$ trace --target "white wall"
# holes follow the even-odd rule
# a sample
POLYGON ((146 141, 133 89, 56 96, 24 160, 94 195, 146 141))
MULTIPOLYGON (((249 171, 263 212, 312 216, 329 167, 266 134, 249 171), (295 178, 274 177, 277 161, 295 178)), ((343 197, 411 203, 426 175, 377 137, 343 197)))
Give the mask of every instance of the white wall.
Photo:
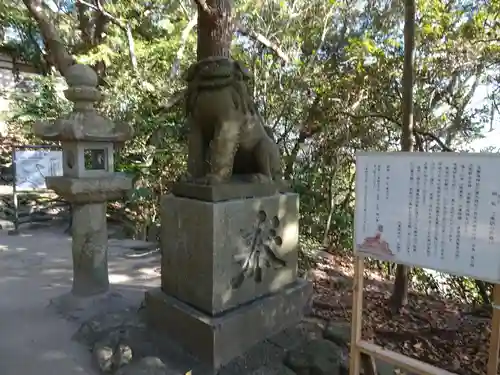
POLYGON ((26 63, 20 62, 16 64, 19 73, 17 75, 13 69, 13 64, 12 57, 8 54, 0 52, 0 136, 5 136, 7 129, 7 124, 5 123, 5 119, 9 110, 10 104, 9 98, 14 90, 25 89, 29 90, 31 79, 37 75, 32 67, 26 63))

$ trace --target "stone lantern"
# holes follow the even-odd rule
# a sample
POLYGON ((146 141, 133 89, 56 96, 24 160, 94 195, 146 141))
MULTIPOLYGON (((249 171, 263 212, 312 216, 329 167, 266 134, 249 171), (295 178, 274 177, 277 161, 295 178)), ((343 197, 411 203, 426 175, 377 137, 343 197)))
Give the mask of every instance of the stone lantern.
POLYGON ((73 281, 71 297, 87 297, 101 295, 109 290, 107 255, 108 239, 106 220, 106 201, 121 198, 132 186, 132 179, 120 173, 115 173, 113 167, 114 147, 131 138, 133 132, 130 126, 113 122, 99 115, 94 108, 94 103, 100 100, 102 95, 97 88, 98 78, 93 69, 85 65, 76 64, 70 67, 65 75, 69 87, 65 92, 66 98, 74 103, 73 112, 50 123, 39 122, 34 125, 33 130, 36 136, 43 139, 61 142, 63 153, 63 176, 46 177, 47 187, 53 190, 72 205, 72 233, 73 281))

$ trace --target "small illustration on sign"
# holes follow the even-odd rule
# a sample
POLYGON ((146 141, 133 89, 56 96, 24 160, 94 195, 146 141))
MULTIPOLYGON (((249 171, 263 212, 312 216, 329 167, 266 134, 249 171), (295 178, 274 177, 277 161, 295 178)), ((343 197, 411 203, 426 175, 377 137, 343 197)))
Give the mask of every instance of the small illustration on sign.
POLYGON ((46 188, 45 179, 48 176, 57 176, 63 174, 62 167, 62 151, 44 150, 15 150, 15 161, 16 165, 15 174, 15 183, 17 191, 44 189, 46 188))
POLYGON ((388 243, 382 237, 383 229, 383 225, 378 225, 378 229, 375 235, 371 237, 366 237, 361 244, 358 245, 357 248, 359 252, 368 253, 366 254, 386 257, 393 257, 394 255, 390 248, 388 243))

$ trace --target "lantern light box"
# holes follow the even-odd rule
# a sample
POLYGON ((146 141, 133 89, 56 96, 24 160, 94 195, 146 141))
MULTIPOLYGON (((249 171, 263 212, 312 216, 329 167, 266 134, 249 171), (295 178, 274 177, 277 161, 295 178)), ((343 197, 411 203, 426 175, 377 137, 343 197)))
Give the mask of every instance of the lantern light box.
POLYGON ((114 144, 111 142, 92 142, 63 142, 62 146, 63 150, 63 167, 64 175, 70 177, 97 177, 109 174, 114 172, 114 144))

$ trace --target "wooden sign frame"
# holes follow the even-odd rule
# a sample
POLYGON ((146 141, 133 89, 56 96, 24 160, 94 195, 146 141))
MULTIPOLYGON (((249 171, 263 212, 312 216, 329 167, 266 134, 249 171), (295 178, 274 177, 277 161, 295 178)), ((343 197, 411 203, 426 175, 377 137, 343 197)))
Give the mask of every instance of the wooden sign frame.
POLYGON ((13 145, 11 150, 12 170, 13 175, 12 184, 12 195, 14 210, 14 230, 11 234, 18 234, 20 225, 19 220, 19 195, 22 193, 26 194, 31 193, 38 192, 36 193, 50 192, 51 190, 44 188, 22 189, 20 190, 17 185, 18 181, 18 176, 17 169, 19 166, 17 163, 16 152, 21 151, 39 150, 54 151, 61 151, 61 162, 62 160, 62 150, 60 146, 55 145, 13 145))
MULTIPOLYGON (((362 355, 381 360, 395 365, 402 369, 415 374, 428 375, 456 375, 456 374, 429 364, 387 349, 367 341, 362 340, 362 323, 364 271, 364 264, 365 256, 360 255, 356 255, 354 262, 353 298, 351 322, 351 337, 350 352, 349 375, 360 375, 362 363, 362 355)), ((489 357, 487 367, 487 375, 497 375, 499 358, 498 355, 500 348, 500 285, 495 283, 493 294, 493 312, 491 332, 489 348, 489 357)))

